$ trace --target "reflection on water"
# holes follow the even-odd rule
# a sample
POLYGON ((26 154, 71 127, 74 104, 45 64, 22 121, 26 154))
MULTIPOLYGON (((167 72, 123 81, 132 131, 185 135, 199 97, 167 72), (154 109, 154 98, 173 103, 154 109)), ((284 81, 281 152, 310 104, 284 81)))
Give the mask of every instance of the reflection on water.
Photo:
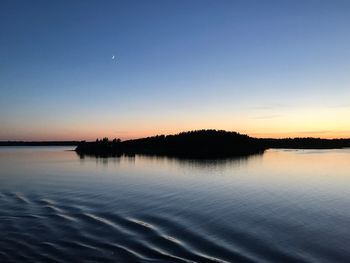
POLYGON ((136 163, 136 161, 142 165, 148 165, 150 162, 158 166, 161 164, 166 166, 173 165, 187 167, 194 167, 200 169, 209 169, 218 168, 238 166, 244 165, 248 160, 262 158, 263 154, 259 153, 246 156, 225 158, 205 159, 204 158, 198 159, 171 157, 160 156, 154 155, 121 155, 117 157, 106 157, 83 155, 77 153, 77 155, 80 159, 82 163, 87 159, 88 162, 94 161, 98 164, 101 164, 107 166, 112 163, 114 165, 121 162, 136 163))
POLYGON ((346 262, 350 257, 348 246, 350 242, 350 213, 349 209, 350 199, 350 150, 269 150, 263 154, 242 158, 215 160, 193 160, 148 156, 126 156, 111 158, 80 158, 68 147, 1 147, 0 152, 0 262, 21 262, 25 261, 88 262, 247 262, 346 262))

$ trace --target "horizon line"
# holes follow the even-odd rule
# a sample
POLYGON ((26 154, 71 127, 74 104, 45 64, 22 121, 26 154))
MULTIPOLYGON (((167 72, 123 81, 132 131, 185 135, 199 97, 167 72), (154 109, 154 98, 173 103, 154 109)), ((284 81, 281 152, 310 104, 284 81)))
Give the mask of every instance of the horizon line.
MULTIPOLYGON (((256 136, 258 133, 247 133, 230 130, 218 129, 193 129, 195 130, 190 130, 174 133, 149 135, 149 136, 138 137, 123 139, 121 141, 135 140, 140 139, 158 136, 168 136, 175 135, 186 132, 198 131, 205 130, 212 130, 230 132, 234 132, 242 135, 246 135, 252 138, 257 139, 300 139, 307 138, 329 140, 344 140, 350 139, 350 137, 336 137, 304 136, 264 136, 261 134, 263 136, 256 136)), ((36 142, 47 142, 45 143, 52 142, 67 142, 73 143, 71 142, 94 141, 97 139, 101 139, 105 138, 112 139, 120 139, 120 137, 98 136, 97 135, 96 139, 57 139, 28 139, 30 140, 22 139, 10 139, 0 140, 0 143, 19 142, 31 143, 36 142)), ((320 133, 318 132, 301 132, 299 133, 313 134, 320 133)), ((285 132, 288 133, 290 132, 285 132)))

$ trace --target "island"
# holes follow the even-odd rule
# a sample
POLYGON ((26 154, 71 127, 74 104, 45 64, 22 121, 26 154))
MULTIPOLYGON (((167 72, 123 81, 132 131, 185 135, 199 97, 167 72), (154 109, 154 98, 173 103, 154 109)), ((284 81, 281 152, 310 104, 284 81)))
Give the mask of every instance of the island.
POLYGON ((118 139, 109 140, 108 138, 98 139, 93 142, 88 142, 84 141, 80 142, 75 150, 80 156, 89 155, 104 157, 140 154, 155 155, 159 155, 188 158, 215 158, 244 156, 263 153, 266 149, 273 148, 302 149, 329 149, 350 147, 350 139, 332 139, 310 138, 293 138, 277 139, 267 138, 269 139, 256 138, 236 132, 210 129, 211 130, 199 130, 184 132, 173 135, 160 135, 149 137, 122 141, 118 139))
POLYGON ((89 155, 106 156, 126 154, 135 154, 162 155, 180 157, 203 158, 209 158, 250 155, 250 154, 261 153, 266 149, 265 145, 261 144, 259 140, 236 132, 229 132, 221 130, 195 130, 172 135, 159 135, 145 138, 122 141, 117 138, 111 141, 106 138, 92 142, 83 142, 78 145, 76 149, 76 153, 83 155, 89 155))

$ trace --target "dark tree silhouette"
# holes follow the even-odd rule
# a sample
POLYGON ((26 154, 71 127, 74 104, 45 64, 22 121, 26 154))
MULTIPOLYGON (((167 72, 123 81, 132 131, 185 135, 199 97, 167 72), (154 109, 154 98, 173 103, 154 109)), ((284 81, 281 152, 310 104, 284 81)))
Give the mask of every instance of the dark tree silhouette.
POLYGON ((215 158, 235 156, 241 156, 260 153, 269 148, 325 149, 350 147, 350 139, 333 139, 307 138, 265 139, 254 138, 234 132, 229 132, 221 130, 196 130, 194 131, 184 132, 174 135, 159 135, 145 138, 123 141, 116 139, 109 141, 106 137, 101 140, 96 140, 96 142, 81 142, 76 149, 77 153, 83 155, 112 156, 140 154, 162 155, 195 158, 215 158))

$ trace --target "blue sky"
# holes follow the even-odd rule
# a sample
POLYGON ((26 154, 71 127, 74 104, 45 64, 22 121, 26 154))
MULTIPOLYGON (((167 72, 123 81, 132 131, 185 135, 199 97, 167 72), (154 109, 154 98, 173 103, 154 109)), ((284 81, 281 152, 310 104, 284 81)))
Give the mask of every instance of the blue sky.
POLYGON ((0 92, 0 140, 92 139, 103 136, 129 138, 164 133, 172 133, 190 129, 211 128, 234 130, 256 136, 297 136, 312 135, 324 137, 350 137, 350 125, 348 119, 350 112, 350 1, 295 0, 287 1, 184 1, 14 1, 0 2, 0 92))

